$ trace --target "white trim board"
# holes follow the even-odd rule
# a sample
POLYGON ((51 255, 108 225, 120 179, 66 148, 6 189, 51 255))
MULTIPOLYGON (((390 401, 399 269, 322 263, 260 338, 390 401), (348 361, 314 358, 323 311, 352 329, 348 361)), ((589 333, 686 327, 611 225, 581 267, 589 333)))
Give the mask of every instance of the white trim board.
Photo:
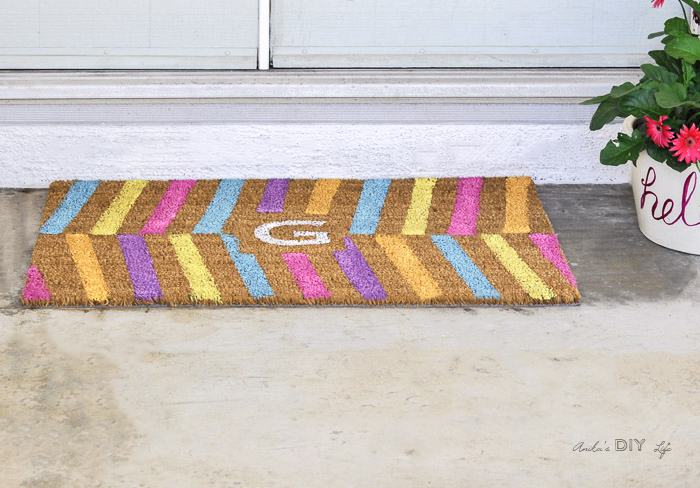
POLYGON ((111 101, 107 103, 89 103, 85 101, 60 101, 53 100, 40 103, 24 103, 20 101, 0 101, 0 125, 38 124, 221 124, 333 124, 468 125, 490 123, 518 125, 529 124, 588 124, 596 108, 570 103, 529 104, 517 103, 419 103, 412 101, 378 103, 360 102, 347 103, 327 102, 306 103, 278 101, 274 103, 223 100, 217 101, 172 100, 167 102, 139 101, 111 101))
POLYGON ((420 99, 430 103, 454 100, 478 101, 550 103, 577 101, 607 92, 611 86, 640 78, 641 72, 636 69, 581 69, 518 69, 366 70, 279 70, 257 71, 100 71, 55 72, 11 71, 0 72, 0 100, 114 100, 153 99, 157 100, 186 99, 200 100, 205 99, 349 99, 420 99))

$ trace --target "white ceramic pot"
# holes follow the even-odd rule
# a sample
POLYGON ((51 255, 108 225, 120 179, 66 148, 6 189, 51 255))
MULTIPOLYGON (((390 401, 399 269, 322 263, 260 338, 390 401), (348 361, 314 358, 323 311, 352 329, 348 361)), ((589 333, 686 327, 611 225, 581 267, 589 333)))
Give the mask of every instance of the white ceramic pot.
MULTIPOLYGON (((664 247, 692 254, 700 254, 700 175, 695 165, 680 173, 654 160, 644 151, 640 155, 635 165, 631 165, 631 177, 639 228, 648 239, 664 247)), ((624 122, 623 131, 631 135, 635 117, 628 117, 624 122)))

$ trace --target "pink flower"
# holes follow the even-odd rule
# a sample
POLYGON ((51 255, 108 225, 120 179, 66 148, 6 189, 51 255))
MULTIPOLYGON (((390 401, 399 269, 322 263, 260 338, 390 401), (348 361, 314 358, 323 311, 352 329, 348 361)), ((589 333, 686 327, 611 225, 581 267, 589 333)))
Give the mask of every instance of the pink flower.
POLYGON ((665 0, 652 0, 652 3, 654 8, 658 8, 662 6, 665 0))
POLYGON ((668 119, 668 116, 660 116, 659 120, 657 121, 645 116, 644 119, 646 123, 647 130, 647 134, 658 147, 668 147, 674 135, 670 127, 663 124, 664 120, 668 119))
POLYGON ((693 124, 689 129, 685 124, 673 142, 671 150, 680 161, 689 164, 697 162, 700 158, 700 130, 693 124))

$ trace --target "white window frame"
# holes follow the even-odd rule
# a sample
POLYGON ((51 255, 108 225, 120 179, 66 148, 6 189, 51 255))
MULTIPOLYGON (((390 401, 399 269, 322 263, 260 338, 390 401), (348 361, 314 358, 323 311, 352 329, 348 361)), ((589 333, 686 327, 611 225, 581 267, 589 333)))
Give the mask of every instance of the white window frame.
POLYGON ((346 70, 331 69, 198 71, 0 71, 0 99, 6 102, 64 100, 197 100, 220 99, 365 100, 460 101, 511 103, 576 103, 609 91, 612 86, 641 77, 639 69, 556 68, 552 69, 413 69, 391 70, 354 69, 346 70))

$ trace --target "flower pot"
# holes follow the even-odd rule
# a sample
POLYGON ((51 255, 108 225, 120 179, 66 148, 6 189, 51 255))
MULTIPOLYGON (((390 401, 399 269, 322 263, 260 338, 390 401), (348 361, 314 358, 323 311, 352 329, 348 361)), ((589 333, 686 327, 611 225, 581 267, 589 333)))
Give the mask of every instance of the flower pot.
MULTIPOLYGON (((699 172, 695 164, 682 172, 677 172, 665 164, 657 162, 644 151, 640 155, 635 164, 631 166, 631 177, 639 228, 648 239, 664 247, 692 254, 700 254, 700 203, 699 172)), ((624 122, 623 130, 628 134, 632 133, 635 117, 628 117, 624 122)))

